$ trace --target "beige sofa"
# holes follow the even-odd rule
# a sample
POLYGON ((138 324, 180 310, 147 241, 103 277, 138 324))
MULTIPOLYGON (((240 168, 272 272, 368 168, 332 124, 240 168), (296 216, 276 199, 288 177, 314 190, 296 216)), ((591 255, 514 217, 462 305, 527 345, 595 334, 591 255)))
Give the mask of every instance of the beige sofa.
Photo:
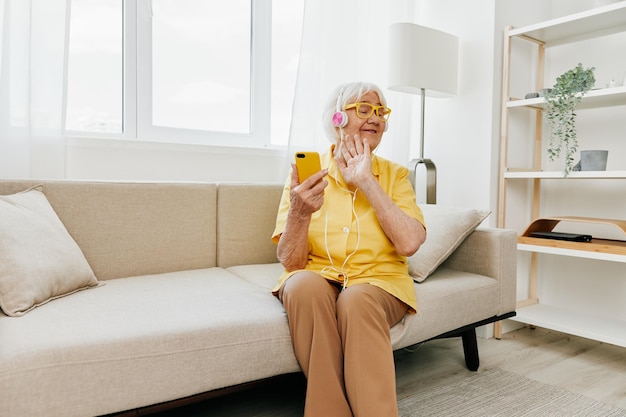
MULTIPOLYGON (((14 194, 38 184, 72 238, 77 243, 101 285, 49 301, 16 318, 0 313, 0 416, 83 416, 102 415, 137 409, 149 410, 151 406, 300 370, 292 350, 286 316, 281 304, 270 291, 282 269, 276 260, 275 245, 270 241, 282 185, 179 183, 120 183, 61 181, 0 180, 0 195, 14 194)), ((398 349, 437 337, 462 336, 468 368, 478 369, 475 327, 513 315, 515 306, 515 232, 481 227, 469 235, 423 283, 415 284, 420 312, 407 316, 391 330, 394 348, 398 349)))

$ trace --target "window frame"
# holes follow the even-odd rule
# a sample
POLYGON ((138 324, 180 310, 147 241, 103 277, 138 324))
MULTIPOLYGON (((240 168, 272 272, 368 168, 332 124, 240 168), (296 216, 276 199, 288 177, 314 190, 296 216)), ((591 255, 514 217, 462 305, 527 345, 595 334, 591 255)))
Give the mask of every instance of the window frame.
POLYGON ((123 64, 122 129, 122 133, 112 133, 77 131, 66 131, 67 136, 76 137, 85 137, 135 139, 144 142, 160 142, 217 146, 256 148, 276 147, 270 141, 271 117, 271 49, 272 27, 272 0, 250 0, 251 5, 250 98, 250 133, 239 133, 166 127, 152 125, 152 0, 121 0, 122 4, 123 33, 122 60, 123 64))
POLYGON ((156 126, 152 124, 152 40, 151 1, 136 1, 136 19, 128 19, 136 22, 136 69, 133 80, 136 87, 136 135, 138 139, 190 144, 205 144, 217 146, 232 146, 258 148, 270 147, 271 68, 271 31, 272 17, 271 0, 251 0, 251 29, 250 132, 246 133, 237 133, 156 126))

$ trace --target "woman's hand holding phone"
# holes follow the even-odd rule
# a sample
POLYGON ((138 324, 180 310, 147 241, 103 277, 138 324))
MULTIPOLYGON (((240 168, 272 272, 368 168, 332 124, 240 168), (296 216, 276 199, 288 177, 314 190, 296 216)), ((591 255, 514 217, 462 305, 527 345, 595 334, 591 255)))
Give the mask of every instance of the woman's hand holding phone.
POLYGON ((328 184, 324 178, 327 174, 327 169, 322 170, 318 152, 297 152, 295 155, 295 165, 292 173, 291 186, 291 207, 302 214, 307 215, 319 210, 323 204, 323 198, 324 190, 328 184))

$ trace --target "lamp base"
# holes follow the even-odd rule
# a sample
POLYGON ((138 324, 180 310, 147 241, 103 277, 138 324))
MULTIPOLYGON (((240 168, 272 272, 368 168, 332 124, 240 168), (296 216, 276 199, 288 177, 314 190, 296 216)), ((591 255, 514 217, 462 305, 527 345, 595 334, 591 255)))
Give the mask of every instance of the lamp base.
POLYGON ((421 164, 425 165, 426 171, 426 204, 436 204, 436 184, 437 180, 436 167, 432 160, 424 158, 418 158, 410 161, 408 165, 410 175, 409 177, 411 184, 416 191, 416 187, 415 180, 417 172, 417 167, 421 164))

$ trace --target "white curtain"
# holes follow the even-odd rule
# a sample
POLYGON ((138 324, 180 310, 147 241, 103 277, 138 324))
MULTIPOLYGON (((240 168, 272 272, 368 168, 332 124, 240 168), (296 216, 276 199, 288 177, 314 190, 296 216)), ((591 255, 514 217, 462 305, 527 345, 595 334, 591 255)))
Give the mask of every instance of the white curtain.
POLYGON ((296 151, 310 149, 321 151, 326 150, 329 143, 322 129, 321 112, 331 93, 339 84, 355 81, 373 82, 382 89, 392 110, 389 127, 376 154, 403 164, 408 164, 411 132, 412 98, 408 95, 387 90, 388 28, 391 23, 414 20, 415 7, 414 0, 306 0, 305 6, 300 57, 288 151, 288 158, 296 151))
POLYGON ((1 23, 0 64, 0 178, 63 178, 65 174, 65 143, 64 134, 66 94, 67 59, 69 26, 70 0, 0 0, 1 23))

